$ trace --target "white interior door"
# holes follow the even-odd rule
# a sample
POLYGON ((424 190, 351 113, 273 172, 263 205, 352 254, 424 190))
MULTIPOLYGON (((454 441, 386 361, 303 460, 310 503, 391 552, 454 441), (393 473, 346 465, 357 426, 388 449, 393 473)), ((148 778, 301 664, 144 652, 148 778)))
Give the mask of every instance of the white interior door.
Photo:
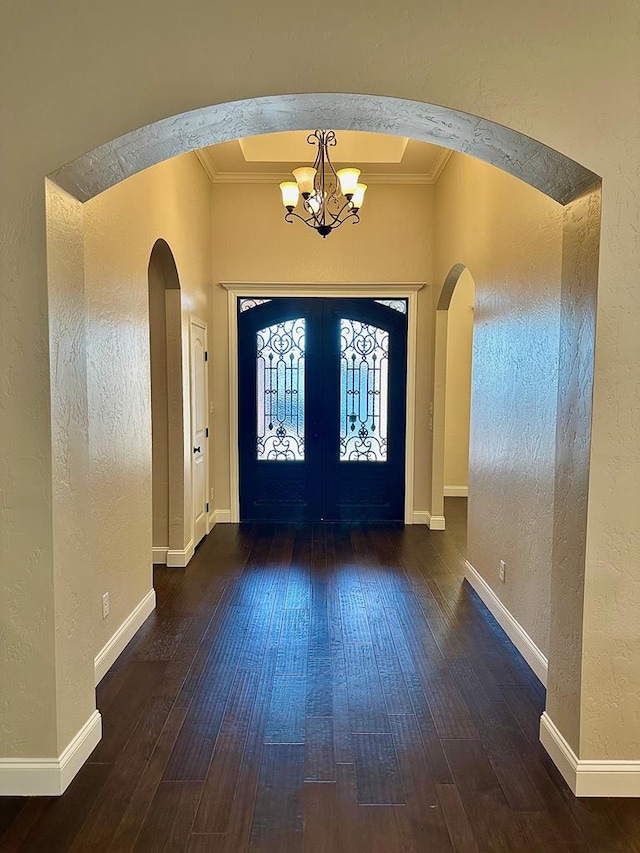
POLYGON ((207 356, 207 330, 205 325, 199 321, 191 319, 190 328, 190 366, 191 412, 192 466, 192 485, 194 529, 194 548, 207 533, 207 493, 208 439, 207 416, 208 407, 206 366, 207 356))

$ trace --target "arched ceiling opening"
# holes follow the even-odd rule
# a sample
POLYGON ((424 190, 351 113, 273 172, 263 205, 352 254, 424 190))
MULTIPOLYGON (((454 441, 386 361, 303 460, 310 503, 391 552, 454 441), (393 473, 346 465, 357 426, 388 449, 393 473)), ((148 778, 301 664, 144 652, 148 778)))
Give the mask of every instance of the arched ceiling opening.
POLYGON ((442 146, 476 157, 519 178, 562 204, 568 203, 600 183, 597 175, 564 155, 525 135, 485 119, 440 106, 397 98, 355 94, 292 94, 258 98, 214 105, 167 118, 106 143, 54 172, 49 177, 81 201, 85 201, 134 174, 171 157, 230 140, 268 133, 306 129, 310 127, 368 131, 408 137, 442 146))

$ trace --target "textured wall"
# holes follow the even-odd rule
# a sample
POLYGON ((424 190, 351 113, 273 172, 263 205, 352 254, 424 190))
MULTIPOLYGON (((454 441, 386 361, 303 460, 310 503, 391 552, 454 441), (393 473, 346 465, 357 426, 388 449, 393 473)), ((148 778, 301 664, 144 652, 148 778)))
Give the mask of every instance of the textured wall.
POLYGON ((444 468, 444 486, 468 486, 470 409, 472 353, 475 294, 475 284, 469 271, 465 270, 458 281, 448 311, 445 419, 444 468))
POLYGON ((90 525, 88 494, 88 453, 87 432, 88 420, 86 342, 87 323, 83 274, 82 205, 47 181, 48 232, 47 237, 49 281, 49 317, 51 388, 51 437, 53 453, 53 570, 55 626, 55 660, 57 687, 57 754, 61 753, 94 711, 94 693, 91 686, 94 656, 91 639, 92 612, 89 605, 92 578, 85 568, 91 561, 90 525))
MULTIPOLYGON (((433 256, 433 187, 421 185, 400 186, 376 184, 369 187, 360 225, 346 225, 324 240, 301 223, 286 224, 278 185, 213 184, 213 281, 353 283, 430 281, 433 256)), ((227 292, 219 286, 214 289, 211 379, 215 412, 228 412, 228 347, 227 292)), ((228 423, 217 416, 214 426, 214 454, 211 477, 214 488, 216 509, 229 508, 228 423)), ((431 370, 429 333, 431 296, 426 288, 418 295, 419 329, 417 400, 426 400, 431 370)), ((428 508, 428 485, 430 473, 426 409, 418 407, 416 427, 416 478, 414 500, 416 510, 428 508)))
MULTIPOLYGON (((609 665, 606 643, 600 641, 585 655, 586 648, 601 632, 612 612, 609 604, 590 594, 590 587, 598 586, 600 571, 594 566, 585 568, 587 545, 587 503, 589 476, 591 425, 589 411, 592 393, 594 322, 597 298, 598 240, 600 221, 600 192, 593 192, 575 201, 564 210, 562 309, 561 320, 563 330, 559 360, 554 539, 551 613, 552 617, 550 666, 548 686, 547 711, 577 753, 603 759, 614 737, 621 711, 598 684, 587 682, 586 673, 596 674, 596 682, 609 665), (587 724, 607 720, 595 742, 588 743, 588 728, 581 730, 582 706, 598 696, 587 717, 587 724), (589 625, 587 619, 597 619, 589 625)), ((620 599, 613 618, 605 630, 613 636, 622 628, 622 635, 635 635, 635 610, 632 605, 622 621, 624 602, 620 599)), ((631 713, 623 723, 631 743, 637 722, 631 713)))
MULTIPOLYGON (((94 655, 151 588, 152 506, 151 477, 151 416, 147 269, 152 248, 159 237, 165 239, 174 254, 181 285, 183 312, 183 352, 188 353, 188 315, 208 319, 208 296, 210 289, 210 184, 195 157, 189 156, 164 163, 106 192, 85 205, 85 243, 88 322, 89 480, 90 503, 93 519, 93 559, 92 598, 94 655), (111 614, 101 621, 100 598, 105 590, 111 593, 111 614)), ((188 446, 183 455, 186 503, 184 548, 190 537, 190 455, 188 446)), ((188 357, 183 371, 188 381, 188 357)), ((188 396, 184 411, 189 412, 188 396)))
POLYGON ((183 549, 190 535, 185 514, 185 452, 191 452, 185 441, 185 402, 183 396, 182 308, 179 278, 172 253, 165 241, 159 239, 153 247, 149 268, 149 308, 152 440, 152 480, 153 542, 154 548, 177 550, 183 549))
POLYGON ((149 268, 149 323, 151 403, 152 453, 152 542, 154 548, 169 548, 169 460, 167 362, 167 320, 165 283, 161 263, 156 252, 152 252, 149 268))
POLYGON ((52 755, 57 748, 55 649, 54 642, 55 620, 53 594, 52 483, 48 307, 44 209, 46 192, 41 176, 32 175, 28 184, 6 168, 5 158, 0 158, 3 202, 0 206, 0 313, 4 332, 0 336, 0 585, 0 641, 2 668, 0 679, 0 747, 3 755, 52 755), (25 243, 30 243, 36 251, 24 253, 25 243), (41 211, 37 216, 28 213, 29 207, 41 211), (11 196, 13 204, 4 203, 11 196))
POLYGON ((549 650, 549 613, 552 558, 556 398, 560 325, 562 208, 539 192, 485 164, 454 153, 436 187, 436 282, 442 284, 451 266, 463 261, 476 282, 471 429, 470 437, 468 555, 471 562, 544 652, 549 650), (507 562, 507 581, 503 586, 498 579, 499 560, 507 562))
MULTIPOLYGON (((606 4, 577 0, 521 6, 516 16, 508 0, 497 0, 490 7, 467 0, 454 0, 443 6, 410 0, 401 9, 382 1, 299 6, 285 0, 269 5, 212 4, 194 0, 186 15, 183 6, 167 0, 113 1, 107 16, 102 7, 73 0, 41 5, 36 16, 30 3, 0 3, 0 109, 5 129, 1 138, 0 285, 3 334, 0 339, 1 555, 5 612, 26 637, 22 644, 36 648, 41 621, 33 615, 33 607, 50 608, 53 594, 40 579, 52 577, 51 452, 43 177, 98 145, 151 122, 212 103, 291 91, 294 67, 296 91, 370 92, 443 104, 515 128, 570 156, 603 177, 602 245, 598 293, 595 385, 586 552, 587 570, 599 583, 585 587, 594 600, 584 612, 612 609, 599 631, 589 618, 586 631, 594 631, 593 704, 582 709, 593 716, 594 731, 584 745, 595 743, 600 695, 612 714, 618 708, 633 716, 640 706, 640 671, 619 626, 627 623, 628 603, 635 602, 639 573, 640 433, 637 402, 640 241, 640 176, 636 151, 640 132, 640 54, 637 49, 640 8, 633 0, 614 0, 606 4), (311 52, 308 33, 318 34, 311 52)), ((612 726, 605 747, 611 758, 638 758, 633 726, 612 726)), ((31 697, 41 686, 30 685, 23 704, 31 697)), ((15 667, 29 675, 29 660, 15 667)))

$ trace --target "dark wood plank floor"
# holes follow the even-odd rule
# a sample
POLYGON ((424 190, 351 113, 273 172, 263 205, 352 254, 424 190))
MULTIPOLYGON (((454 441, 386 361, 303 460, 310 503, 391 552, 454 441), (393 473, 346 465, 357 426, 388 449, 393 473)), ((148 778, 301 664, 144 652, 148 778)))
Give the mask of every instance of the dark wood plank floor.
POLYGON ((317 525, 312 527, 218 526, 204 542, 187 570, 159 568, 154 575, 159 606, 98 688, 98 706, 103 715, 104 739, 62 798, 0 799, 0 847, 1 851, 225 852, 313 853, 543 851, 549 853, 640 851, 640 800, 575 800, 537 741, 538 719, 544 707, 544 690, 461 576, 465 549, 465 500, 447 499, 448 531, 432 533, 423 527, 317 525))

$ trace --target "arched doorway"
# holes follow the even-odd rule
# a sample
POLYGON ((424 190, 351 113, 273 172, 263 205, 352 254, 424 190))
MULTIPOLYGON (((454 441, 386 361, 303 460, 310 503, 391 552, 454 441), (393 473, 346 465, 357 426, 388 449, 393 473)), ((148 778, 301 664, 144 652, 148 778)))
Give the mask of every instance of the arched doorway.
MULTIPOLYGON (((600 182, 598 176, 584 167, 524 135, 479 118, 441 107, 407 100, 373 96, 312 94, 269 97, 212 106, 166 119, 110 142, 51 174, 47 186, 49 209, 54 211, 56 197, 68 192, 77 206, 129 176, 168 157, 227 140, 272 131, 322 127, 389 132, 439 144, 473 155, 519 178, 550 196, 564 207, 564 241, 562 265, 560 351, 554 513, 554 566, 562 567, 562 578, 552 583, 552 598, 555 604, 551 643, 552 672, 548 709, 560 730, 569 732, 574 745, 580 693, 572 688, 580 680, 582 633, 580 618, 584 581, 586 515, 591 425, 593 364, 600 211, 600 182), (558 601, 569 586, 572 591, 572 602, 558 601), (562 639, 569 633, 576 641, 569 651, 562 639)), ((66 250, 82 247, 82 218, 78 215, 64 235, 66 250)), ((54 227, 49 233, 49 249, 57 253, 52 244, 60 235, 54 227)), ((63 386, 65 376, 55 378, 63 386)))
POLYGON ((153 524, 152 555, 154 564, 172 563, 168 552, 182 550, 184 535, 184 429, 182 368, 183 360, 181 295, 179 278, 173 254, 166 241, 158 239, 153 247, 148 266, 149 308, 150 375, 151 380, 153 524))
POLYGON ((434 387, 432 421, 432 508, 431 529, 445 529, 444 498, 447 492, 464 497, 464 488, 468 486, 467 478, 471 381, 471 347, 473 331, 473 313, 469 310, 475 298, 475 282, 465 264, 456 264, 448 274, 439 297, 435 320, 434 365, 434 387), (454 294, 459 293, 460 281, 465 291, 459 310, 455 329, 449 327, 454 307, 454 294))

